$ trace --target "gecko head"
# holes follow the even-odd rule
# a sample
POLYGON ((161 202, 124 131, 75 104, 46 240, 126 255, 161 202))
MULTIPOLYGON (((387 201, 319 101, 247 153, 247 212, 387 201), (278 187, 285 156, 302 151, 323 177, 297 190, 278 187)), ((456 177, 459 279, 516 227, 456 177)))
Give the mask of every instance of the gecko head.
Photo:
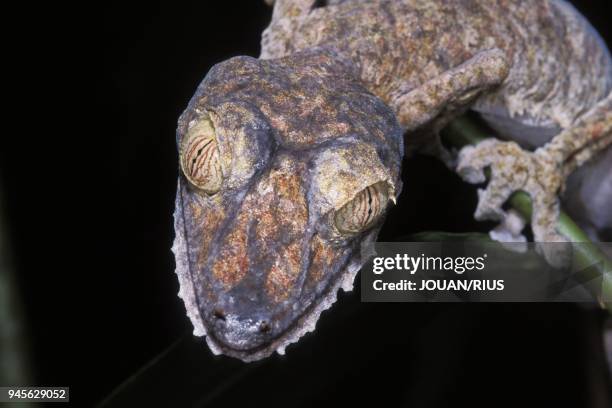
POLYGON ((350 289, 354 276, 364 261, 364 248, 375 240, 386 210, 400 191, 399 171, 402 153, 401 132, 392 113, 383 103, 355 83, 348 93, 334 91, 331 83, 316 72, 307 74, 284 69, 276 73, 274 63, 240 57, 215 67, 206 78, 179 121, 177 136, 180 168, 175 215, 176 240, 174 248, 182 296, 197 334, 205 334, 212 351, 250 361, 266 357, 275 351, 284 352, 285 346, 313 328, 320 313, 334 302, 339 287, 350 289))

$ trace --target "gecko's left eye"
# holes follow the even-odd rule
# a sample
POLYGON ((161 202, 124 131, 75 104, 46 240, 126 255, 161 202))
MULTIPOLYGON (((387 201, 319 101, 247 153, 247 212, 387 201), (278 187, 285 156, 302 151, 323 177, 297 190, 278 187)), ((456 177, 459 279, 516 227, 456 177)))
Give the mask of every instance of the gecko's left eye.
POLYGON ((192 185, 210 195, 214 194, 220 190, 222 185, 222 172, 220 158, 219 148, 214 126, 209 118, 203 118, 188 130, 181 145, 181 149, 180 160, 181 168, 185 176, 192 185))
POLYGON ((339 232, 345 235, 351 235, 365 230, 375 224, 378 219, 382 215, 389 200, 389 188, 387 182, 378 182, 367 187, 361 191, 350 201, 334 213, 334 223, 339 232))

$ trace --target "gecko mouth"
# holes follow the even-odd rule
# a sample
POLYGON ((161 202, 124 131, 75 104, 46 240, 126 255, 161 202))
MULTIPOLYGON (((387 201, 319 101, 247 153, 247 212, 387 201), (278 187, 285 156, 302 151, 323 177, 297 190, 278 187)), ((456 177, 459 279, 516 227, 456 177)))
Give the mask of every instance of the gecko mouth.
POLYGON ((217 354, 223 354, 249 362, 259 360, 270 356, 276 351, 281 355, 285 355, 285 348, 289 345, 296 342, 307 333, 313 331, 321 313, 331 307, 336 300, 339 289, 346 291, 351 291, 355 277, 360 268, 360 262, 350 262, 347 257, 339 269, 335 279, 331 280, 321 295, 319 300, 308 305, 302 313, 293 318, 289 324, 282 330, 273 330, 273 318, 257 320, 251 318, 241 319, 232 314, 225 314, 223 310, 213 310, 214 321, 208 320, 206 340, 211 350, 217 354))
MULTIPOLYGON (((275 350, 283 355, 286 346, 300 339, 305 333, 313 331, 321 313, 335 302, 339 287, 351 291, 354 278, 361 265, 364 243, 373 241, 381 226, 374 227, 345 241, 329 241, 318 223, 326 222, 326 217, 312 217, 303 205, 304 216, 296 217, 295 203, 306 200, 306 194, 296 194, 291 201, 287 200, 277 205, 279 195, 242 199, 238 213, 232 213, 228 223, 218 223, 215 229, 202 219, 214 219, 215 208, 199 209, 201 200, 187 194, 180 181, 181 192, 177 196, 175 219, 176 238, 174 247, 181 290, 179 294, 185 302, 188 315, 194 326, 194 335, 205 336, 211 350, 216 354, 223 354, 249 362, 270 356, 275 350), (204 250, 202 237, 210 237, 209 246, 204 250), (264 200, 271 200, 270 205, 262 206, 264 200)), ((288 187, 293 179, 283 173, 279 189, 288 187)), ((253 188, 256 192, 269 190, 253 188)), ((296 179, 293 186, 300 186, 296 179)))
POLYGON ((222 310, 216 309, 213 313, 215 321, 209 323, 209 336, 221 347, 225 350, 231 350, 232 352, 249 354, 267 348, 275 339, 272 332, 272 327, 268 319, 263 318, 259 319, 253 319, 249 318, 243 319, 239 316, 234 314, 225 314, 222 310))
MULTIPOLYGON (((353 280, 360 267, 364 242, 373 242, 382 224, 382 211, 376 213, 373 223, 356 223, 364 213, 358 209, 379 208, 376 204, 388 196, 378 197, 379 183, 374 183, 357 192, 345 206, 329 211, 313 210, 313 188, 307 188, 307 167, 294 154, 279 155, 273 166, 260 175, 257 183, 250 186, 239 199, 233 198, 231 211, 216 204, 215 200, 191 194, 188 186, 179 181, 175 216, 177 273, 181 283, 181 296, 184 300, 196 335, 207 335, 207 343, 214 353, 232 356, 247 362, 267 357, 275 351, 284 354, 285 347, 314 329, 320 314, 335 302, 339 288, 352 289, 353 280), (339 226, 346 227, 350 232, 339 233, 339 226), (363 233, 354 229, 363 228, 363 233)), ((224 200, 222 191, 218 198, 224 200)))

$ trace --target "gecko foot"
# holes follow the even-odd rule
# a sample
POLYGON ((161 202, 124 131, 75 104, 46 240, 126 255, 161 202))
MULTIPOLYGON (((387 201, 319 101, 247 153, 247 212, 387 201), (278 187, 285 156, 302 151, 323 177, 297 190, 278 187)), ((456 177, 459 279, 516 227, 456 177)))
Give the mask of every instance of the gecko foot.
MULTIPOLYGON (((487 139, 474 146, 464 147, 460 152, 456 170, 463 179, 471 183, 481 183, 486 181, 484 169, 490 168, 490 180, 486 189, 478 189, 479 201, 474 215, 477 220, 502 220, 502 225, 507 224, 512 215, 505 212, 502 207, 509 197, 516 191, 523 191, 529 194, 532 200, 533 210, 531 224, 535 242, 568 242, 566 238, 558 232, 556 227, 560 213, 558 196, 563 186, 563 178, 560 164, 554 162, 544 149, 539 149, 534 152, 525 151, 515 142, 506 142, 495 139, 487 139)), ((540 245, 540 249, 551 264, 558 264, 563 257, 559 253, 565 251, 562 245, 540 245)), ((496 236, 494 229, 493 239, 504 240, 504 234, 496 236)))
POLYGON ((527 248, 527 238, 521 233, 526 223, 523 217, 514 209, 510 209, 504 216, 498 226, 493 229, 489 232, 489 235, 492 239, 501 243, 513 243, 510 245, 505 246, 511 250, 522 253, 526 252, 527 248))

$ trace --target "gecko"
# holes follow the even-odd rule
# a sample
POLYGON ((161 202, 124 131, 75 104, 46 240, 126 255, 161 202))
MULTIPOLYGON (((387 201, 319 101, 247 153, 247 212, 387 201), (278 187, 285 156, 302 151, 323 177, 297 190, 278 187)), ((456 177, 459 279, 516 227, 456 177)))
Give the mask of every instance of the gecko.
POLYGON ((612 63, 608 49, 588 21, 565 0, 275 0, 269 27, 263 32, 261 57, 238 56, 215 65, 207 74, 179 119, 176 137, 180 167, 174 216, 176 272, 183 301, 196 336, 204 336, 212 352, 252 362, 284 350, 314 328, 321 313, 334 303, 339 290, 351 291, 355 275, 367 260, 387 212, 402 190, 400 171, 403 157, 417 151, 432 153, 446 161, 469 183, 485 182, 484 168, 491 169, 487 187, 479 189, 475 218, 499 221, 498 239, 516 239, 524 225, 502 206, 514 191, 526 191, 534 202, 531 224, 535 242, 567 241, 556 229, 561 195, 575 199, 582 222, 596 234, 611 227, 612 174, 609 170, 612 159, 612 63), (439 131, 452 119, 470 110, 479 114, 500 136, 463 149, 453 158, 440 142, 439 131))

